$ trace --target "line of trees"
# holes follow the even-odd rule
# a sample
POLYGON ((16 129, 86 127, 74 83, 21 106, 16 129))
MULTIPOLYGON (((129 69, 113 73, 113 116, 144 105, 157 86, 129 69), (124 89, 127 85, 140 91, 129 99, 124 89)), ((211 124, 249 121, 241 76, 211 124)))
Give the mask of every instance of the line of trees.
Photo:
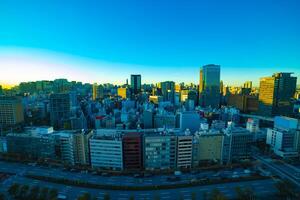
POLYGON ((21 185, 17 183, 15 183, 11 185, 8 190, 8 193, 12 199, 17 200, 29 200, 27 199, 34 200, 55 200, 57 199, 57 195, 58 193, 56 189, 50 189, 46 187, 42 187, 36 186, 30 187, 27 185, 21 185))

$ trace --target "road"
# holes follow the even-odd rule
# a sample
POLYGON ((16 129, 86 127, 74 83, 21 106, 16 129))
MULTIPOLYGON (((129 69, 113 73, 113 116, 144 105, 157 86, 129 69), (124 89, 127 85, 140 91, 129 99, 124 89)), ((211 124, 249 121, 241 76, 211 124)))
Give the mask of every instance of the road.
MULTIPOLYGON (((15 173, 16 175, 11 176, 0 184, 2 190, 7 190, 11 184, 15 183, 26 184, 31 186, 38 185, 41 187, 56 188, 61 193, 66 195, 71 200, 76 199, 81 194, 87 192, 101 200, 107 192, 111 197, 111 199, 122 200, 126 200, 133 196, 137 199, 152 199, 157 196, 164 200, 175 200, 181 197, 186 200, 191 199, 192 193, 196 193, 197 199, 202 199, 203 194, 211 192, 213 189, 217 189, 224 193, 227 197, 231 199, 235 197, 235 188, 238 186, 243 188, 250 187, 260 196, 269 197, 273 195, 276 191, 274 184, 274 180, 270 179, 244 182, 240 182, 193 187, 163 190, 145 191, 119 191, 92 189, 80 187, 69 186, 61 184, 57 184, 33 179, 25 178, 24 175, 28 173, 33 173, 39 175, 43 175, 76 179, 93 181, 99 183, 105 183, 123 185, 139 185, 143 184, 145 185, 161 183, 162 184, 171 184, 165 180, 167 176, 155 176, 147 178, 135 178, 128 176, 124 176, 104 177, 90 174, 69 172, 62 171, 61 169, 55 168, 46 168, 35 166, 29 166, 24 164, 14 163, 0 162, 0 172, 4 172, 15 173)), ((212 177, 216 176, 216 172, 211 171, 208 171, 197 174, 184 174, 183 180, 187 180, 191 178, 200 177, 212 177)), ((231 176, 234 172, 234 174, 238 173, 242 174, 242 170, 237 169, 233 172, 231 170, 217 172, 217 176, 221 174, 231 176)))
POLYGON ((266 158, 262 156, 258 155, 254 155, 253 157, 258 160, 272 171, 278 175, 280 177, 284 179, 286 179, 290 181, 296 185, 300 188, 300 176, 299 169, 291 165, 287 164, 283 162, 275 162, 270 158, 266 158))

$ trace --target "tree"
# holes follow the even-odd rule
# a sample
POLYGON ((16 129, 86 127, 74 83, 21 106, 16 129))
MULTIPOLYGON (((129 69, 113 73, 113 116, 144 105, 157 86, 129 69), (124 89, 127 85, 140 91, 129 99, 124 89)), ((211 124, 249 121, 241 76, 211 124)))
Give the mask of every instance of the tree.
POLYGON ((55 200, 57 197, 58 193, 57 189, 53 189, 55 188, 51 189, 50 188, 49 195, 49 199, 51 200, 55 200))
POLYGON ((19 199, 24 200, 22 199, 27 200, 28 198, 27 194, 28 196, 29 186, 27 185, 22 185, 20 188, 16 198, 19 199))
POLYGON ((211 200, 227 200, 227 198, 222 192, 217 189, 214 189, 210 192, 209 197, 208 199, 211 200))
POLYGON ((134 195, 131 195, 129 199, 130 200, 134 200, 135 199, 134 195))
POLYGON ((287 180, 281 180, 276 183, 275 184, 275 188, 276 188, 278 192, 277 194, 280 198, 285 199, 291 199, 299 197, 299 192, 297 192, 297 190, 294 184, 287 180))
POLYGON ((11 196, 15 197, 17 195, 20 188, 20 185, 16 183, 13 184, 9 187, 8 192, 11 196))
POLYGON ((191 197, 192 200, 196 200, 197 198, 196 193, 194 192, 192 192, 191 197))
POLYGON ((39 186, 35 186, 31 188, 29 194, 29 199, 34 200, 38 199, 38 198, 40 191, 40 187, 39 186))
POLYGON ((243 189, 238 186, 238 187, 235 188, 236 196, 237 196, 237 200, 254 200, 256 199, 254 191, 250 188, 247 188, 243 189))
POLYGON ((42 188, 40 192, 39 197, 40 200, 44 199, 48 199, 49 197, 49 188, 42 188))
POLYGON ((91 196, 90 193, 85 193, 83 194, 76 199, 78 200, 91 200, 91 196))
POLYGON ((5 200, 5 195, 1 193, 0 194, 0 200, 5 200))
POLYGON ((204 191, 202 195, 202 199, 204 200, 208 200, 208 195, 207 191, 204 191))
POLYGON ((105 193, 104 196, 104 198, 102 199, 106 200, 110 200, 111 199, 109 193, 105 193))

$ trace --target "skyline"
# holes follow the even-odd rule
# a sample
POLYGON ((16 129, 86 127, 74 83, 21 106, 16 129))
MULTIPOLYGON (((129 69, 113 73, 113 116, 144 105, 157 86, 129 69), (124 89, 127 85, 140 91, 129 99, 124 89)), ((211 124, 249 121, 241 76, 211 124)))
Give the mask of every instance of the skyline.
POLYGON ((110 82, 118 84, 125 82, 131 74, 138 73, 142 75, 142 82, 153 83, 168 80, 172 80, 176 82, 199 83, 199 70, 201 66, 212 63, 221 65, 221 79, 227 85, 241 85, 244 81, 251 80, 257 86, 260 77, 269 76, 277 72, 294 72, 300 82, 300 48, 300 29, 298 25, 300 2, 296 0, 290 0, 283 2, 279 0, 245 1, 230 0, 225 2, 218 0, 208 2, 204 1, 176 2, 170 1, 150 2, 133 0, 125 3, 121 1, 106 2, 100 1, 75 1, 71 4, 53 1, 46 2, 34 1, 25 2, 21 1, 14 2, 3 0, 0 4, 0 20, 0 31, 0 84, 17 84, 23 81, 62 78, 92 83, 99 83, 110 82))
MULTIPOLYGON (((0 85, 7 87, 11 87, 17 85, 22 82, 26 82, 44 80, 52 80, 61 78, 65 78, 71 81, 80 81, 84 83, 99 83, 97 84, 110 83, 120 85, 125 84, 127 79, 129 80, 131 74, 142 74, 142 83, 156 83, 164 81, 173 81, 177 83, 183 82, 187 84, 193 83, 195 84, 199 84, 199 78, 200 68, 204 65, 212 63, 204 63, 201 65, 177 69, 172 72, 167 69, 161 69, 158 65, 140 69, 136 69, 141 65, 130 65, 122 63, 114 63, 96 60, 90 58, 86 58, 43 50, 15 48, 0 49, 0 65, 7 69, 1 73, 0 85), (125 67, 127 70, 125 74, 121 69, 125 67), (83 66, 88 66, 88 69, 80 68, 83 66), (184 77, 183 74, 188 74, 188 78, 184 77), (111 77, 112 67, 114 75, 111 77), (159 73, 156 72, 160 69, 159 73)), ((219 63, 213 63, 221 65, 221 79, 224 83, 224 85, 237 86, 241 86, 245 81, 253 81, 253 86, 258 87, 260 78, 270 76, 275 73, 280 72, 293 72, 293 75, 297 77, 297 85, 300 83, 299 74, 295 73, 296 69, 288 71, 284 71, 280 68, 264 69, 258 69, 255 75, 255 79, 248 79, 249 75, 242 70, 233 72, 231 67, 225 66, 219 63), (239 78, 231 79, 230 76, 234 76, 239 78)), ((245 67, 244 70, 251 69, 253 67, 245 67)))

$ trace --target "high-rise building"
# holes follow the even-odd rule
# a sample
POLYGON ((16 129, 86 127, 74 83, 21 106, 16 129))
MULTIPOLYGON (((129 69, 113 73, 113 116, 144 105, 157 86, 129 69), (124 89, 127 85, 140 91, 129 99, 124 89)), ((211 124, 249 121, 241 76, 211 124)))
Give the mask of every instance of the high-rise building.
POLYGON ((71 104, 70 95, 67 93, 58 93, 54 94, 51 94, 50 99, 50 115, 51 125, 56 129, 60 129, 64 127, 64 122, 69 119, 71 111, 71 104))
POLYGON ((218 108, 220 103, 220 65, 209 64, 202 67, 200 71, 199 95, 199 105, 205 107, 210 106, 213 108, 218 108))
POLYGON ((150 133, 144 135, 144 168, 148 170, 159 169, 168 169, 175 168, 176 164, 176 136, 172 135, 160 135, 157 133, 150 133))
POLYGON ((238 162, 241 160, 250 158, 251 151, 251 147, 253 140, 253 133, 252 133, 246 129, 241 127, 231 127, 231 126, 226 129, 224 133, 225 133, 223 142, 222 157, 222 162, 225 163, 238 162))
POLYGON ((130 88, 131 86, 132 93, 136 95, 137 94, 141 91, 141 75, 131 75, 131 79, 130 88))
POLYGON ((180 113, 180 120, 179 118, 180 128, 183 132, 184 131, 188 129, 193 134, 197 131, 198 131, 200 127, 200 122, 203 120, 200 117, 199 113, 198 113, 195 111, 185 111, 180 113))
POLYGON ((129 92, 128 88, 118 88, 117 92, 118 96, 119 96, 124 99, 127 99, 129 96, 129 92))
POLYGON ((123 147, 123 155, 124 169, 127 170, 138 170, 142 169, 143 166, 142 161, 142 153, 143 155, 142 146, 142 138, 141 134, 136 132, 131 132, 133 133, 127 133, 122 137, 123 147))
POLYGON ((5 126, 12 126, 23 122, 24 121, 24 117, 23 110, 22 101, 20 97, 11 97, 4 96, 0 97, 0 125, 5 126))
POLYGON ((277 116, 275 117, 274 118, 274 126, 272 129, 268 127, 267 131, 266 144, 269 144, 274 153, 279 156, 285 158, 294 157, 298 157, 300 152, 300 131, 299 129, 300 125, 300 121, 297 119, 286 117, 281 116, 277 116))
POLYGON ((104 95, 104 89, 103 85, 97 85, 97 83, 94 83, 92 87, 92 94, 93 94, 92 98, 93 100, 102 99, 104 95))
POLYGON ((203 163, 210 163, 212 162, 221 163, 222 157, 222 145, 224 136, 223 135, 220 131, 216 130, 200 130, 202 131, 196 133, 194 137, 193 148, 193 166, 197 167, 203 163))
POLYGON ((191 168, 192 166, 192 152, 193 140, 193 136, 189 134, 186 135, 178 135, 177 138, 177 157, 176 155, 177 160, 176 164, 177 168, 191 168))
POLYGON ((92 99, 95 100, 97 99, 98 95, 98 87, 97 83, 94 83, 92 88, 93 90, 92 89, 93 94, 92 99))
POLYGON ((243 86, 243 88, 247 88, 252 89, 252 81, 246 81, 243 86))
MULTIPOLYGON (((113 131, 111 131, 115 133, 108 133, 104 131, 102 132, 104 133, 96 133, 90 140, 90 146, 91 166, 94 168, 100 168, 118 170, 122 170, 123 168, 123 152, 121 135, 113 131)), ((110 130, 107 131, 110 132, 110 130)))
POLYGON ((291 99, 295 93, 297 77, 292 77, 291 74, 293 73, 277 73, 270 77, 265 77, 260 79, 259 100, 259 114, 265 116, 284 115, 288 115, 292 113, 292 106, 291 99))
POLYGON ((175 101, 175 82, 171 81, 160 82, 162 97, 163 95, 163 101, 170 101, 172 103, 176 102, 175 101))
POLYGON ((153 118, 154 115, 152 110, 145 110, 143 113, 143 119, 144 129, 148 129, 153 128, 153 120, 154 116, 153 118))

